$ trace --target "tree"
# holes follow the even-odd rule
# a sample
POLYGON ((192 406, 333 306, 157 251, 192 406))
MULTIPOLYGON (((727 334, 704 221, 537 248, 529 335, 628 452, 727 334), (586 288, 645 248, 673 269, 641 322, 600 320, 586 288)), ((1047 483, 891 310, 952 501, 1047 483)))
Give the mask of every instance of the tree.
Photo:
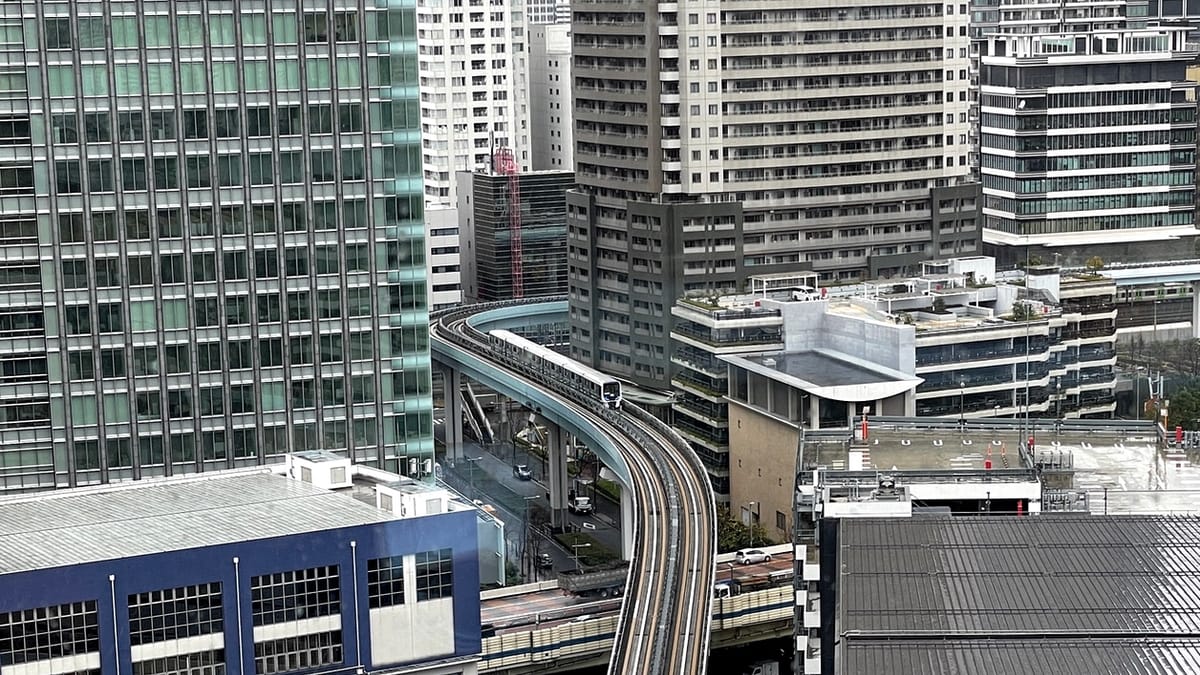
POLYGON ((932 311, 936 314, 941 314, 945 313, 945 300, 941 297, 936 297, 933 302, 932 307, 932 311))
POLYGON ((523 577, 537 577, 536 569, 538 557, 542 552, 545 527, 550 522, 550 512, 539 504, 534 504, 527 507, 524 526, 522 530, 521 553, 521 572, 523 577))
POLYGON ((1103 268, 1105 263, 1101 257, 1097 256, 1092 256, 1086 260, 1085 265, 1093 274, 1097 273, 1103 268))
MULTIPOLYGON (((731 552, 751 546, 751 528, 740 522, 728 508, 722 506, 718 511, 718 552, 722 553, 731 552)), ((765 529, 756 523, 753 528, 753 544, 761 546, 770 544, 765 529)))
POLYGON ((1171 427, 1178 425, 1188 430, 1195 430, 1200 429, 1200 387, 1192 385, 1177 391, 1170 396, 1169 417, 1167 423, 1171 427))

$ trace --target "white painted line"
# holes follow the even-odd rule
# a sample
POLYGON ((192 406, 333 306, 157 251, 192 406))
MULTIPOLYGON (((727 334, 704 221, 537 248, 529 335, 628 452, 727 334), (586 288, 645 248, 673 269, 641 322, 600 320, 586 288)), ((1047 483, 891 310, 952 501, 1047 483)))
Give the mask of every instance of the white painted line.
POLYGON ((583 522, 582 525, 583 529, 595 530, 597 529, 596 525, 587 522, 583 522))

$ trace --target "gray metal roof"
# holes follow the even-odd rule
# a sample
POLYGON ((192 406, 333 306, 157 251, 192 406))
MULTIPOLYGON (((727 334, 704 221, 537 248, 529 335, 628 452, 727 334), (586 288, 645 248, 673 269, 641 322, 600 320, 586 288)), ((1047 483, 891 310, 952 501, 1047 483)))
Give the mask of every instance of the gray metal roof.
POLYGON ((901 673, 907 675, 1175 675, 1200 672, 1200 639, 1169 639, 1129 640, 1043 639, 1033 640, 918 641, 901 643, 878 641, 854 642, 849 648, 839 672, 845 675, 877 675, 885 673, 901 673))
POLYGON ((1064 663, 1063 672, 1125 673, 1200 672, 1200 641, 1169 638, 1200 635, 1200 518, 1159 516, 1042 516, 1034 517, 966 517, 918 519, 843 519, 839 529, 838 634, 843 637, 838 672, 989 673, 1048 672, 1064 663), (1161 658, 1194 665, 1180 668, 1145 659, 1147 639, 1165 639, 1161 658), (1070 658, 1071 649, 1102 651, 1101 657, 1070 658), (1096 658, 1104 659, 1111 669, 1085 669, 1096 658), (899 660, 885 671, 872 670, 872 663, 899 660), (1046 638, 1066 641, 1052 648, 1046 638))
POLYGON ((0 499, 0 574, 11 573, 312 532, 394 520, 394 516, 339 494, 262 470, 234 471, 189 478, 141 481, 109 486, 0 499))

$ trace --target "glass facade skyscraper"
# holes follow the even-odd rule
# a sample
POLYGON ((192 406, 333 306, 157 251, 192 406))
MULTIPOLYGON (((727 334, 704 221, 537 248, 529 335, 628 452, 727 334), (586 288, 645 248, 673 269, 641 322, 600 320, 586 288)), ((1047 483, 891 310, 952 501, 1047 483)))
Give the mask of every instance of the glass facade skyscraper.
POLYGON ((414 4, 411 0, 30 0, 0 3, 0 451, 0 493, 265 463, 287 452, 318 448, 346 452, 357 460, 408 473, 427 471, 433 450, 422 215, 422 189, 414 4))

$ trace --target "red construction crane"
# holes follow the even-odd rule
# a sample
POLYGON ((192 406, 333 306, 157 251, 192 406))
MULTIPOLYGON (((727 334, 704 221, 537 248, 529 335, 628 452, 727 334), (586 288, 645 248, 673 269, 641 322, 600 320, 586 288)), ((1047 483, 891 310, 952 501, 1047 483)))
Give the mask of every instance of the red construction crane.
POLYGON ((520 187, 520 169, 510 148, 502 147, 495 151, 493 159, 494 172, 508 176, 508 202, 510 234, 510 251, 512 271, 512 297, 516 299, 523 298, 523 268, 520 187))

